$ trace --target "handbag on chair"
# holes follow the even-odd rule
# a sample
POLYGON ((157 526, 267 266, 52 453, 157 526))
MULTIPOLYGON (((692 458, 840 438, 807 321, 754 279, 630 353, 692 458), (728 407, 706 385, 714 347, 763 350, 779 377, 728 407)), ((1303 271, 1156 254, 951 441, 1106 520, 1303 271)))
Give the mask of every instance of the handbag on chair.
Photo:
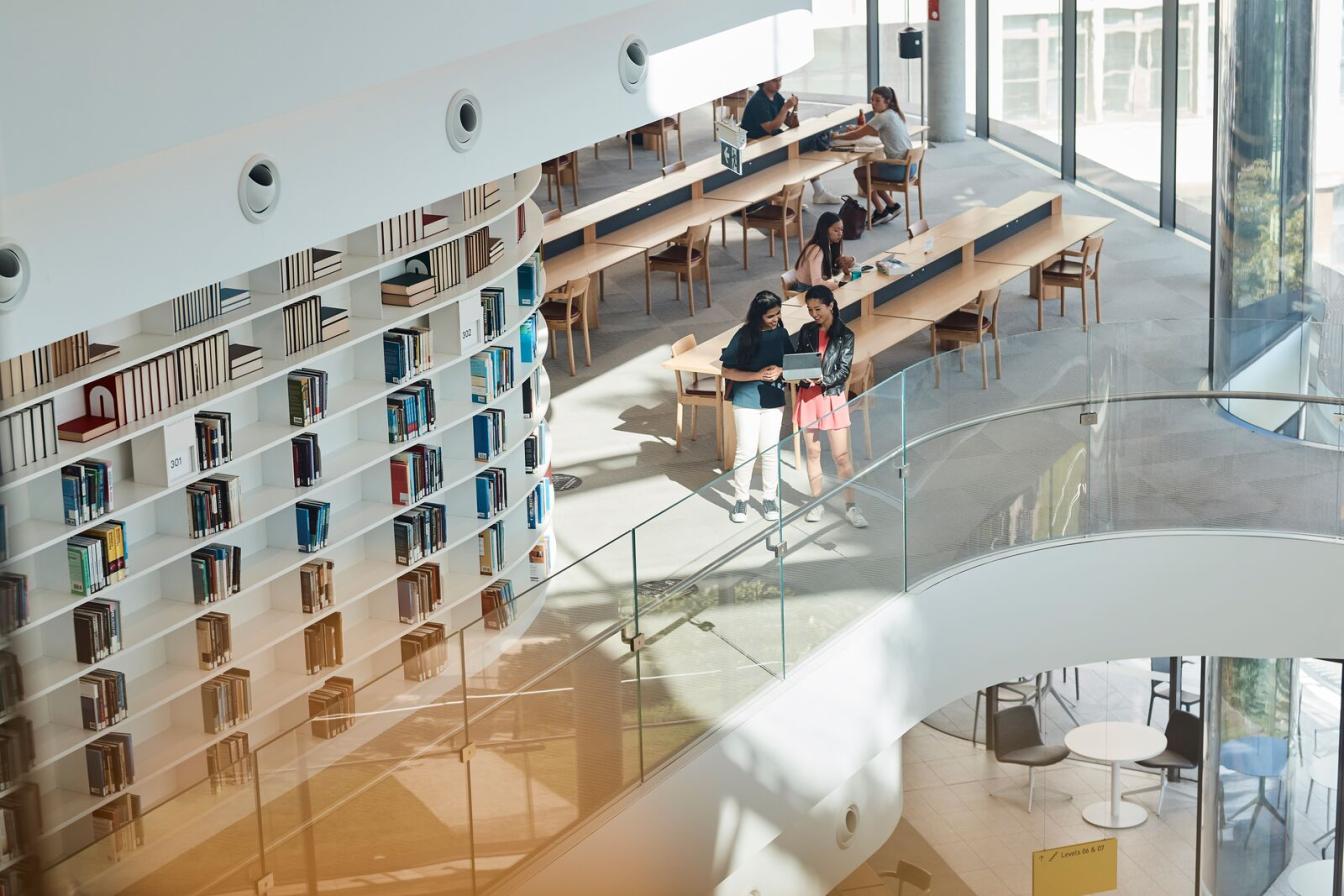
POLYGON ((862 237, 867 225, 867 211, 858 201, 846 194, 838 214, 844 228, 844 240, 856 240, 862 237))

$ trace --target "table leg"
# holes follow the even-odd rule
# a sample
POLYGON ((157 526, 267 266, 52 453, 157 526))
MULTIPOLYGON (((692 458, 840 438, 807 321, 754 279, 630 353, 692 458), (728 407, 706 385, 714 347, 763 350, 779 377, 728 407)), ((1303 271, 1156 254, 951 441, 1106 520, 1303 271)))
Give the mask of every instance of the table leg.
POLYGON ((1097 827, 1116 829, 1135 827, 1143 823, 1147 817, 1146 809, 1138 805, 1122 801, 1120 789, 1120 762, 1110 762, 1110 800, 1091 804, 1083 810, 1084 820, 1097 827))

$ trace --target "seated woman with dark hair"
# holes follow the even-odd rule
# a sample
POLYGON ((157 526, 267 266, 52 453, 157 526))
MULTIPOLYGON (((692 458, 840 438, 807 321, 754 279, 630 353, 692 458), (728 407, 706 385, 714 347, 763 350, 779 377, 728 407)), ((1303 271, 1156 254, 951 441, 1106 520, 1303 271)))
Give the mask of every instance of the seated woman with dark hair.
POLYGON ((803 289, 816 285, 826 285, 837 286, 849 280, 849 273, 855 262, 855 258, 843 254, 843 240, 844 226, 837 214, 833 212, 825 212, 819 216, 812 238, 802 249, 795 270, 798 288, 803 289))
MULTIPOLYGON (((876 136, 881 140, 885 158, 891 161, 874 165, 877 176, 888 181, 902 181, 906 176, 906 166, 903 161, 913 145, 905 120, 894 91, 891 87, 880 86, 873 89, 870 97, 873 113, 864 124, 834 136, 839 140, 853 140, 867 136, 876 136)), ((901 207, 887 192, 869 190, 866 166, 859 165, 853 172, 860 188, 874 205, 873 224, 885 223, 898 213, 901 207)))

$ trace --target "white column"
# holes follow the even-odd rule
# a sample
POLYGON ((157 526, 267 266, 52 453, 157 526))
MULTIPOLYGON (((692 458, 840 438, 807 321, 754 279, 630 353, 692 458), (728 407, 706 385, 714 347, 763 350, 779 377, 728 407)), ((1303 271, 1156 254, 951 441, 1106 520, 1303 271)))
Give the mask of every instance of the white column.
POLYGON ((929 139, 939 142, 956 142, 964 139, 966 131, 966 68, 965 61, 967 35, 966 28, 966 0, 939 0, 940 20, 927 23, 927 46, 926 50, 928 107, 926 119, 930 127, 929 139))

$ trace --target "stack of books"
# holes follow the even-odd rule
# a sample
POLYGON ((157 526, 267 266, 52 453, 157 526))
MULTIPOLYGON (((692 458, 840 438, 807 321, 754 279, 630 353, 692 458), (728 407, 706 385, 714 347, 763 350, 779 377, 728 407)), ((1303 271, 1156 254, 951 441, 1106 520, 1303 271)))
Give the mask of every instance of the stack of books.
POLYGON ((529 550, 529 571, 530 579, 535 582, 543 580, 549 575, 551 557, 553 553, 551 546, 551 534, 547 533, 529 550))
POLYGON ((232 457, 232 443, 231 412, 205 412, 195 414, 195 431, 200 471, 212 469, 230 461, 232 457))
POLYGON ((72 526, 90 522, 112 510, 112 483, 109 462, 95 459, 87 459, 61 468, 61 480, 65 523, 72 526))
POLYGON ((499 408, 491 408, 475 415, 473 419, 473 437, 475 457, 477 461, 487 461, 497 456, 501 451, 506 441, 505 420, 505 411, 499 408))
POLYGON ((304 433, 291 440, 294 481, 296 488, 311 487, 321 479, 322 469, 321 455, 317 433, 304 433))
POLYGON ((485 339, 490 340, 497 338, 501 335, 507 322, 506 317, 505 292, 501 287, 485 287, 480 290, 480 300, 483 312, 483 335, 485 339))
POLYGON ((195 622, 197 645, 197 653, 199 668, 205 670, 215 669, 230 662, 232 657, 230 617, 225 613, 211 612, 198 617, 195 622))
MULTIPOLYGON (((19 783, 23 775, 30 770, 35 759, 35 753, 33 741, 33 727, 30 720, 19 716, 0 725, 0 788, 7 789, 19 783)), ((8 844, 12 845, 15 839, 12 827, 6 830, 8 844)))
POLYGON ((539 325, 538 316, 535 312, 521 324, 519 330, 519 362, 526 365, 532 364, 536 357, 537 336, 539 325))
POLYGON ((447 514, 444 505, 425 502, 395 517, 393 523, 395 560, 399 565, 410 566, 441 549, 446 545, 447 531, 447 514))
POLYGON ((438 446, 416 445, 406 451, 394 455, 390 461, 392 503, 408 506, 427 497, 443 486, 442 448, 438 446))
POLYGON ((436 294, 434 277, 428 274, 412 273, 407 272, 382 281, 380 286, 382 304, 403 307, 414 307, 432 298, 436 294))
POLYGON ((409 327, 405 328, 393 328, 383 334, 383 353, 385 381, 389 383, 402 383, 432 366, 432 331, 425 327, 409 327))
POLYGON ((131 734, 123 733, 109 733, 85 746, 86 767, 90 794, 100 797, 121 791, 134 782, 135 774, 131 734))
POLYGON ((249 670, 234 667, 208 681, 201 688, 201 694, 204 730, 208 734, 216 734, 235 726, 250 717, 252 706, 251 679, 249 670))
POLYGON ((124 720, 128 713, 125 673, 119 671, 95 670, 80 677, 79 682, 81 713, 83 729, 98 731, 124 720))
POLYGON ((219 602, 240 590, 241 566, 241 547, 218 544, 208 544, 192 552, 190 557, 193 597, 195 604, 205 604, 219 602))
POLYGON ((21 665, 15 655, 8 651, 0 651, 0 713, 7 713, 23 700, 24 694, 21 665))
POLYGON ((58 436, 53 401, 48 400, 0 418, 0 474, 9 473, 57 455, 58 436))
POLYGON ((222 287, 220 291, 220 314, 227 314, 250 305, 250 291, 246 288, 236 288, 222 287))
POLYGON ((250 750, 248 735, 244 732, 233 732, 219 742, 209 747, 206 752, 207 768, 212 787, 212 793, 219 793, 225 785, 249 783, 252 779, 252 764, 249 760, 250 750))
POLYGON ((429 238, 448 231, 449 221, 447 215, 434 213, 421 209, 422 238, 429 238))
POLYGON ((96 809, 90 815, 94 840, 105 848, 113 861, 118 861, 122 855, 133 851, 144 845, 144 836, 140 795, 125 794, 96 809))
POLYGON ((343 645, 341 613, 335 612, 305 628, 303 634, 306 672, 310 675, 317 674, 324 668, 335 668, 343 663, 343 645))
POLYGON ((554 501, 554 489, 551 478, 547 476, 538 483, 529 495, 527 502, 528 528, 533 530, 541 528, 549 517, 554 501))
POLYGON ((463 239, 463 252, 466 263, 466 276, 471 277, 485 269, 491 263, 491 239, 488 227, 484 227, 467 235, 463 239))
POLYGON ((302 552, 309 553, 321 550, 326 547, 329 532, 330 514, 330 502, 303 500, 295 505, 298 549, 302 552))
POLYGON ((481 591, 481 610, 485 628, 490 629, 503 629, 516 618, 515 597, 512 581, 507 578, 494 582, 481 591))
POLYGON ((310 250, 312 279, 316 280, 339 273, 342 268, 342 251, 335 249, 314 248, 310 250))
POLYGON ((26 391, 37 388, 87 365, 114 355, 118 350, 117 346, 90 343, 87 331, 82 331, 74 335, 0 362, 0 399, 12 398, 26 391))
POLYGON ((506 346, 493 346, 472 356, 470 362, 472 402, 486 404, 512 388, 514 383, 513 348, 506 346))
POLYGON ((469 219, 477 215, 482 214, 500 202, 500 189, 497 182, 492 181, 482 185, 462 192, 463 216, 469 219))
POLYGON ((260 347, 243 344, 230 344, 229 349, 229 380, 236 380, 255 372, 260 371, 263 367, 263 354, 260 347))
POLYGON ((520 306, 535 306, 540 300, 542 277, 542 260, 540 250, 520 265, 516 270, 518 289, 518 302, 520 306))
POLYGON ((377 226, 378 236, 378 251, 380 255, 394 252, 413 242, 423 238, 423 213, 421 209, 415 209, 380 222, 377 226))
POLYGON ((397 593, 399 618, 401 622, 411 624, 422 621, 442 606, 440 567, 434 563, 425 563, 415 569, 400 576, 397 581, 397 593))
POLYGON ((405 680, 418 682, 428 680, 439 674, 447 667, 448 659, 445 626, 440 623, 427 623, 402 636, 400 643, 403 668, 405 680))
POLYGON ((406 263, 406 273, 430 276, 433 280, 435 293, 439 293, 458 285, 462 279, 462 269, 460 241, 455 241, 438 246, 409 258, 406 263))
POLYGON ((507 507, 507 470, 499 467, 490 467, 476 474, 475 479, 476 510, 479 519, 489 519, 501 512, 507 507))
POLYGON ((496 575, 502 566, 504 554, 503 537, 503 521, 494 523, 478 534, 478 549, 479 571, 481 575, 496 575))
POLYGON ((503 241, 499 238, 490 238, 488 242, 487 265, 493 264, 502 258, 504 249, 503 241))
POLYGON ((0 635, 6 635, 27 624, 29 620, 28 581, 27 575, 15 573, 0 573, 0 635))
POLYGON ((121 650, 121 611, 120 602, 115 600, 95 600, 81 605, 72 611, 72 618, 77 661, 84 664, 96 663, 121 650))
POLYGON ((346 677, 333 676, 326 681, 323 687, 311 693, 308 700, 312 734, 324 739, 333 737, 344 731, 355 723, 355 689, 353 680, 346 677))
POLYGON ((327 406, 328 382, 328 375, 326 371, 304 368, 291 371, 287 377, 287 388, 288 408, 291 426, 307 426, 324 419, 327 406))
POLYGON ((170 308, 161 306, 142 312, 142 324, 152 328, 162 328, 160 324, 149 319, 172 311, 172 332, 177 332, 205 322, 221 315, 222 283, 213 283, 177 297, 172 300, 170 308))
POLYGON ((188 530, 191 538, 199 538, 232 528, 242 522, 242 482, 237 475, 222 474, 217 476, 207 477, 188 485, 185 490, 188 513, 188 530))
POLYGON ((303 564, 299 569, 302 612, 312 614, 331 606, 334 601, 334 562, 329 560, 316 560, 303 564))
POLYGON ((284 330, 284 349, 286 355, 291 355, 320 343, 322 334, 321 297, 314 295, 285 306, 282 312, 282 322, 284 330))
POLYGON ((125 522, 110 520, 98 526, 93 527, 67 540, 67 561, 70 574, 72 594, 90 595, 126 578, 128 557, 125 522))
POLYGON ((422 379, 388 395, 386 401, 389 444, 418 439, 433 430, 436 420, 433 385, 429 379, 422 379))
POLYGON ((349 313, 346 309, 328 306, 322 306, 320 313, 321 317, 321 324, 320 341, 325 342, 332 340, 340 336, 348 334, 350 330, 349 313))
POLYGON ((534 432, 525 437, 523 447, 525 472, 532 473, 540 469, 544 469, 548 466, 549 460, 547 449, 548 442, 547 435, 548 425, 545 420, 541 420, 534 432))

